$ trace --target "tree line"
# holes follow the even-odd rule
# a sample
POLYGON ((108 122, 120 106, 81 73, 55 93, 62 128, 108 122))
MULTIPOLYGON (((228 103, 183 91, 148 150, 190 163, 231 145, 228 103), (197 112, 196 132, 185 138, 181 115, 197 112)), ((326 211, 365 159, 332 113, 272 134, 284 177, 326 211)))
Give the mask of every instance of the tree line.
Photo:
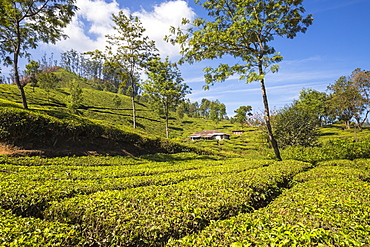
POLYGON ((278 112, 274 119, 276 135, 282 147, 292 145, 312 146, 316 144, 317 138, 317 127, 321 127, 329 124, 338 123, 343 123, 346 129, 350 129, 353 126, 361 131, 364 124, 368 121, 368 117, 370 110, 370 100, 369 96, 370 90, 370 71, 355 69, 350 76, 342 76, 333 83, 327 86, 327 92, 322 92, 312 89, 304 89, 300 92, 299 99, 286 106, 278 112))

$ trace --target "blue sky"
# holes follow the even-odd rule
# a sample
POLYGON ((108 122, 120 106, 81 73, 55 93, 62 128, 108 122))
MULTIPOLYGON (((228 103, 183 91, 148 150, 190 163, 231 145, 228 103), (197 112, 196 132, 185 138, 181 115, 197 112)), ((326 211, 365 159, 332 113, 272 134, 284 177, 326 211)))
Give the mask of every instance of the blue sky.
MULTIPOLYGON (((276 38, 272 44, 275 48, 285 58, 280 64, 280 69, 278 73, 266 75, 266 84, 270 107, 278 109, 298 98, 299 92, 304 88, 311 88, 321 91, 325 91, 327 86, 342 76, 350 75, 355 68, 370 70, 370 0, 307 0, 303 3, 307 14, 313 14, 314 21, 305 34, 299 34, 293 39, 276 38)), ((139 16, 148 31, 147 36, 156 41, 163 57, 170 56, 171 61, 176 61, 179 57, 177 48, 165 43, 162 39, 171 25, 178 25, 183 17, 192 19, 197 16, 206 17, 203 9, 191 0, 156 1, 144 0, 76 0, 80 9, 75 19, 65 31, 71 38, 60 42, 56 45, 40 45, 38 49, 33 52, 35 58, 41 54, 53 52, 55 55, 59 52, 74 49, 81 52, 97 49, 104 49, 104 35, 112 31, 111 14, 122 10, 126 13, 139 16)), ((192 88, 192 93, 189 97, 191 101, 200 101, 203 97, 212 100, 217 99, 226 105, 229 117, 234 115, 234 110, 243 105, 251 105, 254 111, 262 111, 263 109, 260 87, 258 81, 250 84, 234 79, 230 79, 225 82, 217 84, 207 91, 201 90, 204 84, 202 68, 211 65, 217 65, 220 61, 204 61, 191 65, 184 65, 180 67, 185 82, 192 88)), ((223 63, 227 62, 234 63, 239 60, 223 59, 223 63)))

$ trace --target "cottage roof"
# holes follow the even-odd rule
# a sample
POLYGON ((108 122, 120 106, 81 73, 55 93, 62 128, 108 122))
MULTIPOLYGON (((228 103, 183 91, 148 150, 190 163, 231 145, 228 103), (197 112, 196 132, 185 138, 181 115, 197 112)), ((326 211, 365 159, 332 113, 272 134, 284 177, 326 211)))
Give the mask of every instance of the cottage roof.
POLYGON ((192 134, 192 135, 189 136, 192 137, 211 137, 217 135, 225 135, 230 136, 230 135, 223 132, 218 131, 214 130, 206 130, 198 132, 192 134))

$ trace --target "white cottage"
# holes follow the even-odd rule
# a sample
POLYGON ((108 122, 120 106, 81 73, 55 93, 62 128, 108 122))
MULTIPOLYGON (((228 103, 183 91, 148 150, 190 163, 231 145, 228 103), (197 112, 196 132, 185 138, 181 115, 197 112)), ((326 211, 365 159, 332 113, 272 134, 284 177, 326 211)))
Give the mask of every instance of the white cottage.
POLYGON ((216 140, 230 139, 230 135, 226 133, 214 130, 204 130, 206 131, 202 131, 194 133, 191 136, 190 134, 190 138, 191 140, 204 139, 218 139, 216 140))

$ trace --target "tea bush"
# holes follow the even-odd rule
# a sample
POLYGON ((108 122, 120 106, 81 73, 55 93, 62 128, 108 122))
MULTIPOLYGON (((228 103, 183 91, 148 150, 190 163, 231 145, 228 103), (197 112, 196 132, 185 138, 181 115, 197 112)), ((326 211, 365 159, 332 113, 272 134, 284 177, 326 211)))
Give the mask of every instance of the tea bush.
POLYGON ((181 182, 177 184, 162 186, 152 186, 116 191, 105 191, 83 196, 79 196, 56 203, 46 210, 46 218, 70 224, 78 225, 85 238, 89 240, 91 245, 96 244, 106 246, 163 246, 170 237, 177 238, 202 229, 213 220, 224 219, 242 212, 250 211, 254 207, 263 206, 280 193, 284 187, 288 186, 294 175, 310 167, 310 163, 288 162, 278 162, 268 166, 237 173, 224 174, 181 182))
POLYGON ((318 147, 312 147, 292 146, 288 147, 282 151, 282 156, 286 159, 291 159, 314 163, 321 161, 342 159, 346 159, 350 160, 362 158, 370 158, 370 140, 363 140, 359 142, 354 142, 349 139, 337 139, 335 140, 330 140, 322 144, 318 147))
POLYGON ((83 245, 83 241, 80 234, 76 229, 76 227, 70 226, 56 222, 49 222, 38 219, 30 218, 24 218, 11 214, 11 212, 0 209, 0 246, 4 247, 27 246, 72 246, 83 245))
POLYGON ((251 213, 241 214, 228 220, 212 222, 205 230, 197 234, 190 235, 179 240, 171 240, 167 246, 287 246, 367 246, 370 242, 370 227, 369 223, 370 217, 370 184, 362 180, 369 180, 369 172, 361 177, 363 169, 347 167, 341 173, 337 173, 344 167, 320 166, 304 173, 298 174, 294 180, 298 183, 292 188, 287 190, 265 208, 251 213))
MULTIPOLYGON (((195 179, 231 173, 234 174, 266 165, 270 162, 248 162, 243 159, 223 160, 219 161, 212 157, 202 156, 198 159, 192 155, 182 154, 184 158, 192 158, 192 160, 177 161, 175 165, 172 161, 164 162, 157 162, 148 160, 149 157, 140 158, 124 157, 89 157, 42 159, 37 157, 27 158, 6 158, 0 159, 0 171, 8 171, 0 173, 0 207, 10 209, 17 215, 41 217, 44 210, 49 206, 51 201, 58 201, 65 198, 108 190, 119 190, 154 185, 165 186, 195 179)), ((173 158, 181 156, 176 154, 173 158)))

